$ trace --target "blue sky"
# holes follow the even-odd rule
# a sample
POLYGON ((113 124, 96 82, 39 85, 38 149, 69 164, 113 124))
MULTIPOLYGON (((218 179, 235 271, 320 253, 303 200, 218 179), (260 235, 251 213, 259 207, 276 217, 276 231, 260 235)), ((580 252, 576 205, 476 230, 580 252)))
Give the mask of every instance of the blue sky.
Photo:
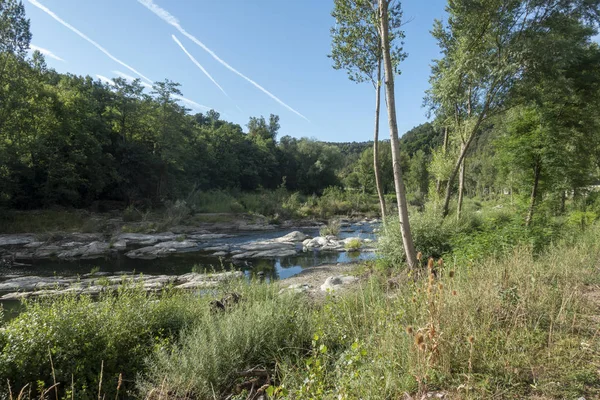
MULTIPOLYGON (((192 102, 182 103, 201 112, 206 110, 193 103, 216 109, 226 119, 245 126, 250 116, 276 114, 280 116, 281 134, 330 141, 362 141, 371 140, 374 114, 374 95, 372 86, 368 83, 356 84, 348 80, 345 72, 333 70, 327 55, 330 50, 330 28, 334 22, 330 14, 334 2, 323 0, 146 0, 176 19, 169 24, 163 11, 162 19, 137 0, 24 0, 27 14, 31 21, 32 45, 52 54, 46 57, 48 65, 61 72, 112 78, 121 73, 139 78, 127 66, 153 81, 168 79, 181 83, 184 97, 192 102), (43 11, 42 6, 101 46, 112 58, 43 11), (193 62, 174 39, 173 34, 185 50, 209 73, 211 79, 193 62), (197 43, 201 43, 231 68, 218 61, 197 43)), ((428 82, 431 60, 439 55, 437 47, 429 32, 435 18, 444 17, 445 0, 407 0, 402 3, 407 21, 405 50, 410 54, 402 66, 402 75, 396 79, 397 110, 399 129, 401 133, 427 120, 422 101, 428 82)), ((382 126, 386 126, 386 113, 382 108, 382 126)), ((380 134, 388 135, 385 127, 380 134)))

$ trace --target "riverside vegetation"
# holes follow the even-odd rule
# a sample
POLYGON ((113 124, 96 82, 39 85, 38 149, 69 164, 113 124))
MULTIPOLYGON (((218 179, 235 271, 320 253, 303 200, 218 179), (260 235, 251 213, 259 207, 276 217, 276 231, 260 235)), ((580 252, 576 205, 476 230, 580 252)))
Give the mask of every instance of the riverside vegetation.
POLYGON ((406 393, 444 392, 451 398, 515 397, 572 398, 599 395, 600 343, 598 313, 600 306, 600 228, 593 224, 582 231, 580 224, 566 221, 552 233, 525 230, 508 210, 489 209, 470 215, 468 224, 443 227, 440 220, 415 222, 416 241, 423 240, 423 250, 448 249, 440 259, 420 257, 421 268, 411 272, 387 266, 396 250, 382 246, 383 259, 357 267, 361 280, 356 290, 314 301, 301 294, 278 294, 278 285, 244 281, 232 281, 206 297, 166 290, 159 294, 146 294, 131 284, 96 298, 68 296, 25 302, 23 312, 0 329, 0 374, 11 382, 1 390, 14 398, 24 388, 20 398, 33 398, 46 388, 47 396, 65 398, 127 397, 164 398, 224 398, 231 394, 245 399, 250 388, 242 385, 249 379, 238 374, 252 369, 269 370, 269 380, 262 382, 273 398, 397 398, 406 393), (241 301, 215 313, 210 301, 230 293, 240 293, 241 301), (449 242, 447 229, 455 230, 449 242), (514 231, 513 237, 499 232, 514 231))

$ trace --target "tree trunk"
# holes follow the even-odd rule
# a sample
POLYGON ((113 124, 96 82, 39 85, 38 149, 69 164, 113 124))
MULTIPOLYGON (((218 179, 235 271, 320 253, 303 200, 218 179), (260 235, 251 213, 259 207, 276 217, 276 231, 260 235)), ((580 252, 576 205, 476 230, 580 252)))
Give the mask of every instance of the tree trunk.
MULTIPOLYGON (((448 146, 449 138, 448 127, 445 127, 444 130, 443 152, 444 155, 446 155, 448 146)), ((441 187, 442 182, 441 179, 437 179, 436 184, 436 192, 439 196, 440 193, 441 187)))
POLYGON ((381 217, 384 224, 386 219, 386 208, 384 195, 381 183, 379 164, 378 142, 379 132, 380 103, 381 81, 381 57, 378 61, 378 76, 376 84, 376 96, 375 119, 374 140, 373 149, 375 182, 381 210, 381 217))
POLYGON ((538 188, 541 169, 541 165, 538 160, 534 168, 534 181, 532 189, 529 208, 525 223, 526 226, 529 227, 532 221, 537 194, 538 188))
POLYGON ((488 100, 485 105, 483 110, 479 116, 477 121, 473 128, 460 153, 459 157, 447 182, 446 187, 446 191, 444 203, 442 211, 442 216, 445 217, 447 216, 449 209, 449 205, 450 199, 452 192, 452 186, 458 174, 459 170, 466 155, 467 150, 475 137, 481 123, 487 111, 489 100, 488 100))
POLYGON ((400 226, 404 249, 406 256, 406 260, 409 268, 413 268, 417 265, 416 254, 410 228, 408 213, 408 208, 400 163, 400 155, 397 122, 395 108, 394 77, 390 53, 388 14, 388 8, 389 0, 379 0, 379 14, 380 32, 382 43, 382 50, 385 72, 386 97, 391 143, 395 188, 397 200, 400 226))
MULTIPOLYGON (((465 158, 463 158, 460 166, 459 173, 459 186, 458 191, 457 214, 457 219, 459 220, 461 215, 463 200, 465 188, 464 189, 465 167, 465 158)), ((461 146, 461 152, 463 151, 464 147, 464 142, 461 146)))

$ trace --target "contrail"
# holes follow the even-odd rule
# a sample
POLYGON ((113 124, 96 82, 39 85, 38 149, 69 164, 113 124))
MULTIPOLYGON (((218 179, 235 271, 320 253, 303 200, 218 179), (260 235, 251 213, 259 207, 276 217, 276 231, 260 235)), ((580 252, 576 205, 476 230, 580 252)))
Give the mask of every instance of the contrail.
POLYGON ((302 118, 310 122, 306 117, 285 103, 280 99, 253 80, 241 73, 219 57, 199 40, 195 37, 183 29, 176 18, 167 11, 154 3, 153 0, 137 0, 139 2, 163 20, 177 29, 182 34, 209 53, 212 57, 228 69, 244 79, 250 83, 284 107, 302 118))
POLYGON ((99 80, 112 86, 116 86, 115 85, 114 81, 109 78, 106 77, 102 75, 96 74, 96 76, 99 80))
MULTIPOLYGON (((183 102, 196 109, 202 109, 209 110, 213 108, 198 103, 185 97, 178 95, 173 95, 173 97, 183 102)), ((136 79, 132 76, 124 73, 120 71, 114 70, 113 73, 122 78, 130 82, 134 81, 136 79)), ((152 85, 142 81, 139 83, 146 88, 152 89, 152 85)))
POLYGON ((175 35, 171 35, 173 39, 180 47, 190 59, 215 85, 222 91, 224 95, 232 101, 240 112, 244 112, 240 108, 218 83, 213 78, 203 66, 191 55, 177 38, 175 35))
POLYGON ((62 62, 65 62, 65 60, 56 55, 51 51, 47 49, 31 44, 30 45, 30 50, 33 51, 38 51, 45 56, 49 57, 62 62))
POLYGON ((179 46, 190 59, 208 78, 222 91, 225 96, 229 97, 227 93, 225 91, 208 72, 195 58, 191 55, 177 38, 175 35, 172 35, 172 38, 179 46))
POLYGON ((75 33, 79 36, 87 41, 101 51, 107 56, 111 59, 124 67, 128 69, 148 82, 152 82, 151 80, 136 70, 120 60, 107 51, 107 50, 71 25, 63 20, 59 17, 53 12, 43 5, 36 0, 28 0, 31 4, 37 7, 46 13, 60 23, 75 33))

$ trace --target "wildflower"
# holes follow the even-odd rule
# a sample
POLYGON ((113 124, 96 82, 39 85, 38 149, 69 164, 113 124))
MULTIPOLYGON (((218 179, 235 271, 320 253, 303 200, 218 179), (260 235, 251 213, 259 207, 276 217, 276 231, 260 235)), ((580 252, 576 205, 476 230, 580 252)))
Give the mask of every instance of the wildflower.
POLYGON ((418 252, 416 258, 417 256, 417 260, 420 261, 422 258, 422 253, 420 252, 418 252))
POLYGON ((453 290, 452 293, 452 295, 456 296, 457 294, 456 290, 453 290))
POLYGON ((412 335, 414 331, 413 330, 412 326, 408 326, 406 329, 407 334, 412 335))
POLYGON ((452 278, 454 277, 455 273, 455 271, 454 270, 450 270, 449 273, 449 277, 452 278))

